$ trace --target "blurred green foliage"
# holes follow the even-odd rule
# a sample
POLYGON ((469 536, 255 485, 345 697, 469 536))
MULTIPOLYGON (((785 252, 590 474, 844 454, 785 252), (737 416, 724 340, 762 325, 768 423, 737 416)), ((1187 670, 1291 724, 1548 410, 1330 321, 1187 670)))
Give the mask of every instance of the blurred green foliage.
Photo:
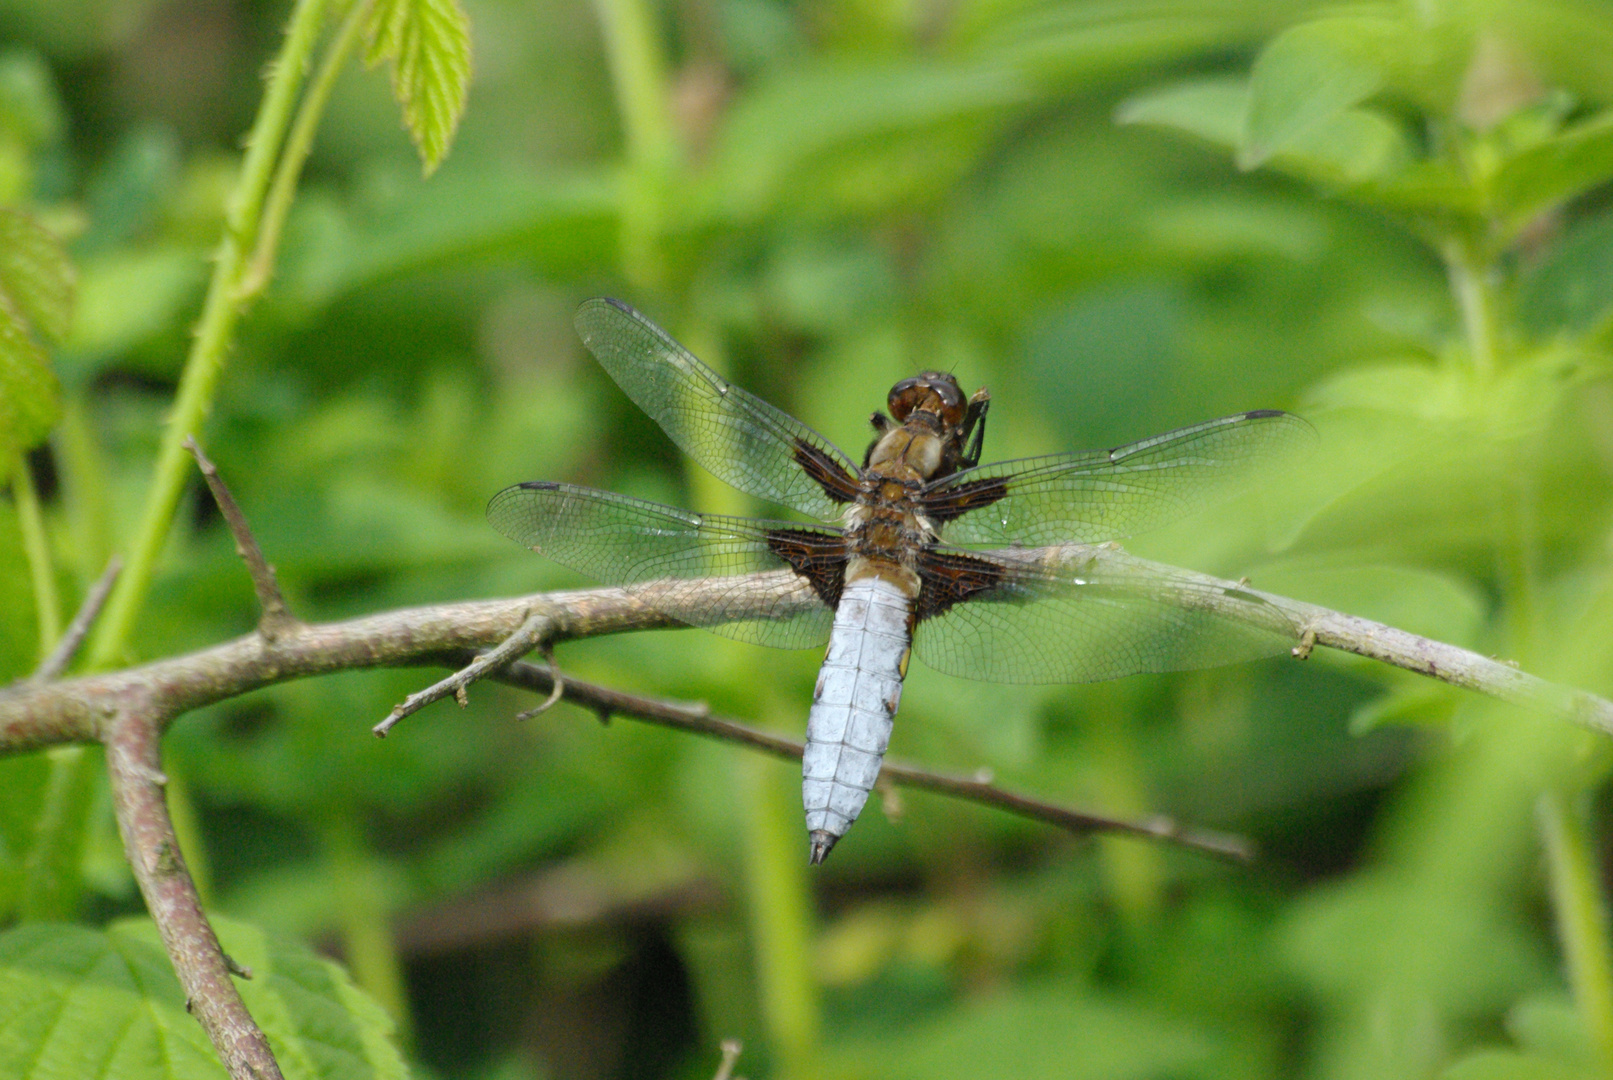
MULTIPOLYGON (((266 293, 238 330, 202 439, 247 512, 297 614, 310 620, 579 583, 484 525, 486 498, 519 479, 563 479, 703 509, 745 508, 686 463, 581 352, 569 315, 590 294, 628 299, 729 375, 856 453, 891 382, 929 366, 994 392, 989 458, 1108 445, 1249 407, 1294 407, 1320 429, 1321 452, 1259 496, 1134 543, 1137 551, 1468 646, 1605 696, 1613 692, 1613 401, 1607 370, 1613 315, 1613 10, 1595 0, 1456 0, 1308 6, 1228 0, 801 1, 469 0, 474 74, 469 106, 443 167, 425 182, 385 81, 353 67, 337 82, 266 293)), ((172 802, 211 909, 331 951, 391 1013, 420 1075, 454 1078, 710 1076, 720 1038, 742 1038, 750 1077, 1572 1078, 1613 1071, 1603 899, 1543 852, 1536 807, 1548 792, 1584 820, 1592 858, 1608 822, 1606 739, 1362 660, 1322 656, 1082 688, 1003 688, 912 671, 891 753, 1115 813, 1165 812, 1254 835, 1267 854, 1250 868, 1121 841, 1081 843, 1039 825, 915 792, 870 811, 825 867, 805 874, 795 769, 733 748, 559 708, 514 725, 527 700, 494 685, 411 718, 383 744, 367 728, 435 672, 369 671, 282 686, 183 717, 164 741, 172 802)), ((18 497, 0 504, 0 673, 19 677, 137 524, 266 65, 290 13, 279 1, 4 0, 0 29, 0 459, 18 497), (57 601, 27 551, 32 490, 57 601)), ((0 979, 37 979, 67 951, 128 950, 122 930, 48 929, 139 910, 93 750, 0 759, 0 914, 0 979)), ((799 732, 819 657, 740 648, 693 630, 577 643, 559 653, 565 672, 799 732)), ((127 651, 131 662, 212 644, 254 627, 253 593, 216 514, 193 481, 127 651)))

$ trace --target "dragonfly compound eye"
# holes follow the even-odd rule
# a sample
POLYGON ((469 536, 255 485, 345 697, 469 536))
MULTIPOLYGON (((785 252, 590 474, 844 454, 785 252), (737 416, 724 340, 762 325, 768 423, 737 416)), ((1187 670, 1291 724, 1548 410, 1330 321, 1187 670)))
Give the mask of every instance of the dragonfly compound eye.
POLYGON ((888 399, 888 407, 893 418, 899 423, 905 421, 914 410, 922 408, 939 415, 947 424, 955 426, 963 421, 965 405, 964 396, 955 378, 947 373, 925 372, 900 382, 891 389, 888 399))

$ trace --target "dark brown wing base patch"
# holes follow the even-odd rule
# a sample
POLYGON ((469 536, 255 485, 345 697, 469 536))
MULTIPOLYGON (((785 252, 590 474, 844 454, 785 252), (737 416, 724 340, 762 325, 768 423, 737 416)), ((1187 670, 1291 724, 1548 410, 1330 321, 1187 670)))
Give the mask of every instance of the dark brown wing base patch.
POLYGON ((831 609, 838 609, 848 558, 848 549, 843 536, 803 529, 774 529, 767 532, 766 541, 770 550, 810 584, 817 596, 831 609))
POLYGON ((795 438, 793 458, 813 482, 818 484, 829 498, 838 503, 850 503, 858 497, 859 489, 855 478, 851 476, 832 458, 820 448, 800 438, 795 438))
POLYGON ((915 622, 920 624, 927 619, 941 615, 956 604, 1003 585, 1008 576, 1006 567, 986 559, 950 552, 942 553, 932 549, 925 552, 917 564, 922 586, 914 610, 915 622))
POLYGON ((1002 478, 988 478, 963 483, 921 496, 924 513, 938 526, 954 520, 966 513, 988 507, 1009 494, 1009 481, 1002 478))

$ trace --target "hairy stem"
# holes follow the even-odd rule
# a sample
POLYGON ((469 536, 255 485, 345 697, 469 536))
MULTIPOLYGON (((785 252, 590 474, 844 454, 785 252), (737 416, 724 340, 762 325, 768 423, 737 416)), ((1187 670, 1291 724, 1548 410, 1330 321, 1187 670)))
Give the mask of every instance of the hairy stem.
POLYGON ((337 34, 327 48, 316 75, 302 99, 263 205, 263 214, 256 244, 237 292, 238 299, 245 300, 254 297, 265 287, 271 274, 285 220, 295 196, 302 169, 311 151, 314 137, 336 82, 357 44, 373 1, 363 0, 353 5, 337 34))
POLYGON ((121 656, 150 587, 155 565, 169 534, 191 467, 183 441, 200 429, 209 410, 240 319, 247 305, 238 293, 261 228, 264 202, 309 63, 320 35, 328 0, 298 0, 281 51, 272 65, 267 90, 249 138, 239 177, 227 203, 225 228, 202 311, 159 450, 152 483, 126 563, 91 643, 88 659, 91 668, 105 668, 121 656))

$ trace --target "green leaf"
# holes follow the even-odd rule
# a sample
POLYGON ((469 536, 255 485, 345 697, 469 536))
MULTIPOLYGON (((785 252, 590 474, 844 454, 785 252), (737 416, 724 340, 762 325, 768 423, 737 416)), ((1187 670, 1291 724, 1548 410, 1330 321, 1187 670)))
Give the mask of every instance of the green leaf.
POLYGON ((1116 109, 1115 118, 1119 124, 1141 123, 1176 129, 1199 137, 1229 151, 1236 149, 1240 141, 1249 98, 1248 80, 1234 76, 1223 76, 1186 81, 1149 90, 1127 99, 1116 109))
POLYGON ((1498 210, 1516 222, 1521 223, 1613 178, 1613 110, 1607 110, 1548 139, 1508 159, 1501 167, 1494 181, 1494 195, 1498 210))
POLYGON ((57 382, 38 337, 58 339, 66 333, 70 321, 73 275, 66 254, 53 236, 20 211, 0 207, 0 464, 39 443, 54 423, 59 411, 57 382))
MULTIPOLYGON (((28 924, 0 934, 0 1076, 22 1080, 213 1080, 226 1075, 203 1031, 186 1009, 185 997, 153 925, 144 918, 120 921, 104 931, 63 924, 28 924)), ((392 1024, 377 1005, 356 988, 341 969, 299 945, 272 941, 255 928, 221 919, 213 922, 226 953, 253 972, 253 978, 236 982, 249 1009, 268 1037, 286 1080, 392 1080, 408 1074, 391 1039, 392 1024)))
POLYGON ((1399 20, 1367 14, 1319 19, 1293 27, 1274 38, 1252 65, 1249 100, 1238 163, 1241 168, 1252 169, 1295 144, 1307 144, 1343 113, 1380 90, 1386 81, 1385 59, 1403 34, 1399 20))
MULTIPOLYGON (((1374 110, 1351 107, 1332 112, 1289 136, 1280 148, 1256 161, 1313 183, 1350 187, 1370 181, 1382 181, 1399 173, 1411 157, 1410 145, 1399 125, 1374 110)), ((1239 154, 1251 101, 1249 85, 1241 79, 1223 78, 1196 80, 1151 91, 1130 99, 1117 110, 1116 118, 1119 123, 1145 123, 1181 130, 1239 154)), ((1251 167, 1242 155, 1239 164, 1251 167)))
POLYGON ((563 279, 600 273, 616 256, 619 195, 615 185, 602 176, 517 175, 504 168, 460 168, 464 161, 404 202, 371 207, 362 215, 333 200, 315 195, 303 200, 289 223, 277 300, 306 309, 320 307, 349 292, 432 268, 515 262, 532 267, 542 276, 563 279))
POLYGON ((830 1068, 830 1074, 943 1080, 989 1076, 1009 1080, 1028 1080, 1058 1077, 1062 1080, 1142 1080, 1146 1077, 1204 1075, 1206 1061, 1215 1055, 1215 1042, 1191 1024, 1128 1003, 1105 1001, 1068 986, 1046 985, 983 997, 865 1044, 853 1044, 859 1067, 830 1068))
POLYGON ((25 329, 52 341, 60 341, 67 333, 72 315, 73 269, 59 241, 49 232, 20 211, 0 207, 0 307, 8 318, 21 322, 25 329))
POLYGON ((10 463, 17 455, 42 441, 58 415, 59 407, 57 383, 42 349, 7 312, 0 308, 0 462, 10 463))
POLYGON ((469 19, 456 0, 378 0, 369 17, 365 63, 372 68, 384 61, 392 62, 392 92, 403 109, 404 120, 423 161, 425 174, 430 175, 444 159, 465 106, 470 76, 469 19))
POLYGON ((1545 258, 1527 270, 1520 283, 1517 306, 1519 322, 1536 337, 1543 338, 1558 333, 1585 333, 1605 324, 1613 315, 1613 211, 1604 211, 1575 224, 1565 237, 1547 252, 1545 258))
POLYGON ((704 193, 710 216, 745 221, 775 210, 775 204, 811 205, 834 214, 913 202, 937 195, 976 161, 993 121, 1031 99, 1034 89, 1012 68, 990 65, 962 66, 931 62, 859 63, 825 65, 778 74, 736 103, 718 140, 704 193))
POLYGON ((1441 1080, 1593 1080, 1602 1075, 1599 1071, 1584 1065, 1536 1055, 1492 1050, 1480 1051, 1458 1061, 1441 1074, 1441 1080))

